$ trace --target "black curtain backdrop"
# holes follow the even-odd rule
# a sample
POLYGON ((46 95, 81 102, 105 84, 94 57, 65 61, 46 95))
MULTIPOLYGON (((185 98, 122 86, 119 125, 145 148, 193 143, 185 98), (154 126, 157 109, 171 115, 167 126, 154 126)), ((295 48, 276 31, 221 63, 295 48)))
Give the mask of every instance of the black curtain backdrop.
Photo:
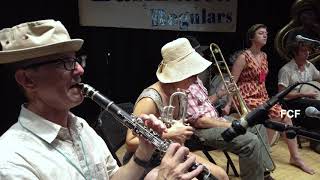
MULTIPOLYGON (((268 54, 269 68, 270 71, 267 78, 267 84, 269 95, 275 95, 277 88, 277 75, 279 68, 287 62, 280 58, 273 46, 273 40, 277 31, 289 22, 290 18, 290 8, 295 0, 278 1, 280 0, 238 0, 237 32, 231 33, 197 32, 162 31, 154 30, 128 29, 97 27, 83 27, 79 25, 78 4, 78 0, 59 0, 51 1, 30 0, 26 1, 8 1, 1 7, 0 16, 1 14, 0 28, 12 27, 17 24, 29 21, 44 19, 52 19, 59 20, 66 26, 72 38, 81 38, 85 40, 84 46, 79 53, 88 55, 87 66, 83 77, 83 81, 91 85, 117 103, 126 102, 134 102, 141 90, 157 80, 155 74, 158 65, 161 60, 160 50, 163 45, 181 35, 192 35, 198 38, 202 45, 207 45, 213 42, 219 45, 226 59, 235 51, 245 48, 245 35, 246 31, 252 24, 261 23, 267 25, 269 33, 269 40, 264 50, 268 54)), ((20 105, 24 102, 24 98, 14 80, 13 73, 9 71, 1 65, 0 68, 0 80, 2 84, 0 92, 1 108, 1 118, 0 135, 6 131, 12 124, 16 122, 20 109, 20 105)), ((84 103, 71 110, 76 114, 84 118, 91 124, 95 122, 101 109, 96 104, 87 99, 84 103)))

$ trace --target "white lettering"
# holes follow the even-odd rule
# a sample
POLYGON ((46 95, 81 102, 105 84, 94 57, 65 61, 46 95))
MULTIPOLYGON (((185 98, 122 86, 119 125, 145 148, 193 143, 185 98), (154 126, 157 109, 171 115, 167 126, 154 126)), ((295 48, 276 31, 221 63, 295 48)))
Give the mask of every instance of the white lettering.
POLYGON ((288 116, 290 118, 297 118, 300 114, 301 116, 300 110, 293 110, 289 109, 291 110, 286 110, 282 109, 280 113, 280 117, 282 118, 286 116, 288 116))

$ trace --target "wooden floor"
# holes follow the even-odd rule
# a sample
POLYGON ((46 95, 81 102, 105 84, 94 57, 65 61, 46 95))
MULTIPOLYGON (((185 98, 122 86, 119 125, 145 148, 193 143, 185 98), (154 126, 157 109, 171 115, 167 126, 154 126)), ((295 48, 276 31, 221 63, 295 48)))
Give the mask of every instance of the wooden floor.
MULTIPOLYGON (((272 147, 272 157, 277 166, 276 170, 272 173, 272 177, 278 180, 320 180, 320 155, 309 149, 309 143, 306 141, 302 143, 303 148, 298 150, 306 163, 316 170, 316 175, 309 175, 305 173, 299 169, 289 164, 289 153, 286 145, 282 139, 278 143, 272 147)), ((218 151, 211 151, 210 153, 218 165, 226 169, 226 159, 222 152, 218 151)), ((238 158, 236 155, 229 153, 239 173, 238 158)), ((118 157, 123 157, 125 150, 124 145, 117 153, 118 157)), ((229 171, 229 176, 230 180, 238 180, 241 178, 236 178, 233 174, 232 169, 230 173, 229 171)), ((205 157, 200 150, 199 152, 195 152, 204 157, 205 157)))

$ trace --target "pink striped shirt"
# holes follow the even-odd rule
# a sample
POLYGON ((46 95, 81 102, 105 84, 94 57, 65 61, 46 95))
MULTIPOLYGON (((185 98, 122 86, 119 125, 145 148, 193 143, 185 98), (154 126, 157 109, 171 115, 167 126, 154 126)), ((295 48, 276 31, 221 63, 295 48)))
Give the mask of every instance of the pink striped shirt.
MULTIPOLYGON (((211 103, 208 97, 208 93, 206 88, 203 85, 200 79, 198 77, 197 80, 192 84, 191 84, 187 90, 188 98, 187 118, 189 122, 193 122, 202 117, 219 117, 218 113, 215 108, 211 103)), ((223 120, 222 117, 221 120, 223 120)))

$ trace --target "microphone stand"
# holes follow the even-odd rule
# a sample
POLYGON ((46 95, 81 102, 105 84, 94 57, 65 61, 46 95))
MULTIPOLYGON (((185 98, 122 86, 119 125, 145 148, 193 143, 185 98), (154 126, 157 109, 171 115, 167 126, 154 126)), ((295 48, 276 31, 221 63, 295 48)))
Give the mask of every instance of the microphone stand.
POLYGON ((307 138, 315 140, 320 142, 320 133, 309 131, 306 130, 301 127, 294 126, 292 125, 288 125, 281 123, 269 120, 267 120, 262 124, 266 127, 277 131, 284 132, 286 133, 287 137, 287 138, 292 139, 296 137, 298 135, 303 136, 307 138))
MULTIPOLYGON (((301 127, 294 126, 292 125, 288 125, 281 123, 269 120, 265 120, 262 124, 267 128, 273 129, 281 132, 285 132, 287 136, 287 138, 292 139, 299 135, 312 139, 319 141, 320 141, 320 134, 315 132, 312 132, 305 130, 301 127)), ((306 84, 311 86, 319 90, 320 91, 319 87, 307 82, 301 82, 303 83, 298 82, 290 86, 286 89, 279 93, 268 101, 267 101, 265 106, 263 107, 268 107, 269 110, 276 102, 277 102, 288 94, 297 86, 302 84, 306 84)), ((263 112, 266 113, 266 111, 263 112)), ((265 110, 267 109, 262 109, 265 110)))
MULTIPOLYGON (((245 118, 240 120, 234 120, 232 123, 231 127, 227 129, 223 132, 221 134, 223 138, 226 142, 230 142, 231 141, 236 137, 240 135, 245 134, 248 127, 253 127, 254 125, 261 124, 265 125, 266 127, 271 126, 269 128, 273 129, 274 128, 271 128, 275 126, 279 128, 280 130, 278 131, 283 131, 291 129, 292 130, 297 133, 304 133, 304 135, 309 135, 309 134, 303 131, 299 130, 299 131, 295 128, 289 126, 287 127, 281 127, 281 123, 277 126, 277 124, 274 124, 274 126, 270 125, 274 123, 268 123, 268 110, 281 100, 297 86, 303 84, 307 84, 319 90, 320 92, 320 89, 316 86, 310 83, 298 82, 296 83, 291 85, 282 91, 278 93, 267 101, 265 103, 249 112, 245 118)), ((290 138, 290 134, 289 132, 289 136, 290 138)), ((291 132, 293 131, 288 131, 291 132)), ((294 137, 296 136, 295 134, 294 137)))

